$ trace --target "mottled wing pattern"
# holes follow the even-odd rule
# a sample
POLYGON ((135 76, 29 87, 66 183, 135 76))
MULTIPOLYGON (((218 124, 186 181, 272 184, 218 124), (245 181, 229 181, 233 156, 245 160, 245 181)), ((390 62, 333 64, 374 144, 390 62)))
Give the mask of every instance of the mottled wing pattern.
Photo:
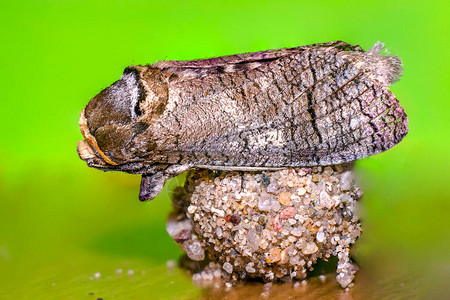
POLYGON ((289 55, 294 55, 307 49, 322 47, 333 47, 337 49, 350 51, 362 51, 361 47, 357 45, 353 45, 340 41, 332 41, 334 42, 320 43, 298 47, 278 49, 272 49, 263 51, 223 56, 214 58, 182 61, 159 61, 151 66, 160 68, 164 73, 171 77, 171 80, 185 80, 227 72, 233 72, 247 70, 289 55))
POLYGON ((155 64, 170 75, 169 104, 157 127, 160 143, 156 150, 171 163, 188 163, 198 166, 241 166, 264 167, 305 166, 334 164, 355 160, 387 150, 400 141, 407 132, 407 119, 402 107, 387 88, 389 83, 383 82, 385 63, 399 63, 395 58, 368 52, 362 53, 359 47, 340 42, 333 42, 324 44, 238 55, 197 61, 175 62, 162 62, 155 64))

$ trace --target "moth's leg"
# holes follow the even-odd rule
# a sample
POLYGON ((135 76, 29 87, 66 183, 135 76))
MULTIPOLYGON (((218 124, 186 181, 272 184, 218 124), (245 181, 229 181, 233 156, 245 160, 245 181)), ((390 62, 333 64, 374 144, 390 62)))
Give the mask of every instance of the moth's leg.
POLYGON ((143 174, 142 176, 140 188, 139 199, 140 201, 144 201, 151 200, 157 196, 164 186, 166 180, 170 178, 174 177, 190 169, 192 167, 189 165, 172 165, 164 169, 166 170, 150 174, 143 174))
POLYGON ((157 196, 164 186, 166 180, 166 176, 164 176, 163 172, 156 172, 158 173, 150 174, 143 174, 142 176, 140 188, 139 199, 140 201, 144 201, 151 200, 157 196))

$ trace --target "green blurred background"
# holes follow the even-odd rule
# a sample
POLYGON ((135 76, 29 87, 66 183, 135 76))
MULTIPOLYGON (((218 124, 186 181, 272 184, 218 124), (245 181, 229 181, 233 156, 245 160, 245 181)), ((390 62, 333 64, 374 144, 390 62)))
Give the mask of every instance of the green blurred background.
POLYGON ((0 299, 97 299, 195 298, 208 293, 194 285, 182 270, 167 271, 166 260, 180 258, 181 252, 165 231, 165 221, 170 209, 169 193, 182 179, 173 178, 154 202, 142 204, 137 199, 139 178, 132 175, 102 172, 88 168, 78 157, 75 150, 77 141, 82 139, 78 126, 79 112, 93 96, 119 78, 123 69, 130 64, 146 64, 158 60, 193 59, 338 40, 359 44, 366 50, 377 41, 384 41, 391 52, 400 56, 404 63, 404 77, 391 88, 407 111, 411 130, 402 143, 388 152, 357 162, 357 168, 365 195, 360 204, 364 231, 353 253, 367 279, 357 279, 354 298, 369 298, 374 285, 382 297, 413 295, 420 298, 433 295, 438 298, 448 296, 447 283, 450 276, 450 235, 449 148, 450 18, 448 1, 188 1, 99 1, 75 0, 7 1, 0 2, 0 85, 1 89, 0 178, 0 299), (96 272, 102 273, 99 279, 92 278, 96 272), (126 275, 129 269, 135 271, 133 276, 126 275), (114 274, 119 267, 125 274, 114 274))

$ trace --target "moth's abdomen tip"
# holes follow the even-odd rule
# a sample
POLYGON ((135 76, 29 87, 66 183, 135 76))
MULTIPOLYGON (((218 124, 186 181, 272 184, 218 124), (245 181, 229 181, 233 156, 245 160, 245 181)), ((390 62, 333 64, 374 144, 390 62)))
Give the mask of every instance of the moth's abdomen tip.
POLYGON ((367 52, 345 51, 340 54, 354 64, 354 66, 363 71, 372 79, 381 83, 386 87, 391 85, 395 82, 398 81, 403 74, 403 67, 401 58, 395 55, 391 55, 385 48, 384 43, 380 42, 376 42, 367 52))

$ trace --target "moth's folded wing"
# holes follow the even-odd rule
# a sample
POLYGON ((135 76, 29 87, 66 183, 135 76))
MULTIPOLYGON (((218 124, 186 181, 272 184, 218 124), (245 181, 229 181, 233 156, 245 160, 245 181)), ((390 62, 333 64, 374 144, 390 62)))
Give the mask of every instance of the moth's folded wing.
MULTIPOLYGON (((388 150, 400 142, 408 132, 408 120, 403 108, 390 90, 378 90, 373 87, 366 90, 345 105, 324 116, 318 116, 316 120, 316 125, 321 136, 322 142, 316 145, 315 158, 320 165, 335 164, 352 161, 370 156, 388 150)), ((304 154, 300 149, 293 157, 293 160, 305 161, 304 154)), ((311 133, 312 141, 315 137, 315 133, 311 133)))
POLYGON ((334 42, 321 43, 297 47, 289 48, 274 49, 263 51, 238 54, 206 59, 183 61, 158 61, 151 66, 159 68, 170 78, 175 81, 186 80, 226 72, 233 72, 254 69, 266 65, 271 62, 283 57, 295 55, 306 50, 310 50, 313 48, 327 48, 332 47, 342 51, 363 51, 359 45, 352 45, 342 41, 332 41, 334 42))

